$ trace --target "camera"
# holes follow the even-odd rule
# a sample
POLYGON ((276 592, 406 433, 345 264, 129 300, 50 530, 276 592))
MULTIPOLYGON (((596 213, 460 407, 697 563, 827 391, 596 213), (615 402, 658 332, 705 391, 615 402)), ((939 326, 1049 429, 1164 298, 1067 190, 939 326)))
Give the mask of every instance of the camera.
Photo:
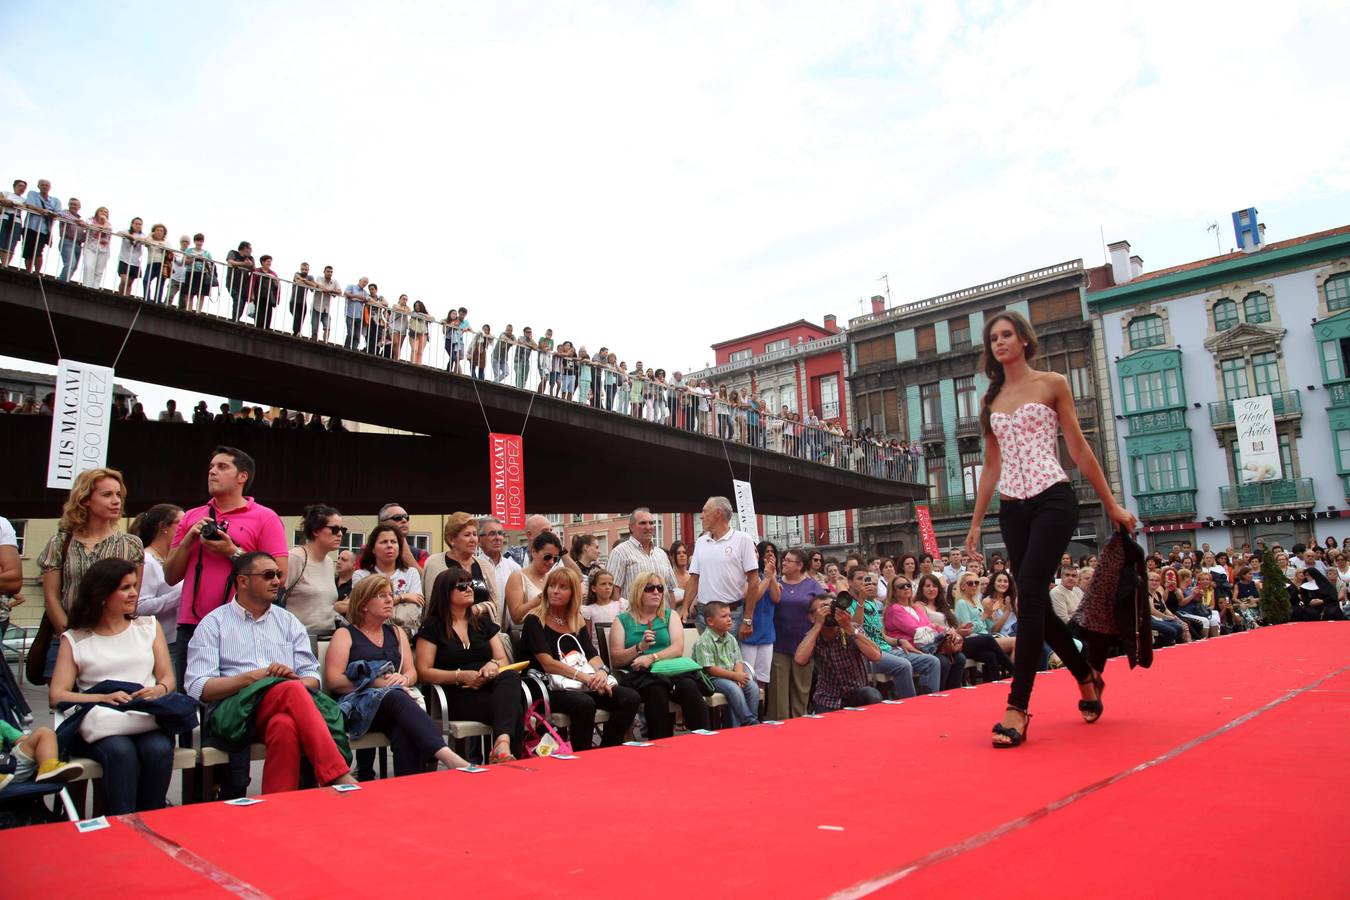
POLYGON ((853 602, 853 598, 846 594, 830 598, 830 602, 825 612, 825 624, 836 624, 835 616, 837 611, 842 611, 846 614, 851 614, 851 609, 853 602))
POLYGON ((199 534, 200 539, 208 541, 214 541, 222 539, 228 530, 228 522, 218 522, 213 519, 209 519, 204 522, 199 534))

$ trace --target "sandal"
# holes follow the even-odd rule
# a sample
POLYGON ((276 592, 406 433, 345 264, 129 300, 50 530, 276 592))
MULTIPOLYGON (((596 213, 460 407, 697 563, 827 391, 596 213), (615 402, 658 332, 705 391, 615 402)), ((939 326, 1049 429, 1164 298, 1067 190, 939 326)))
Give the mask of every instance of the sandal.
POLYGON ((515 756, 507 749, 498 749, 493 752, 489 758, 489 764, 502 764, 517 761, 515 756))
POLYGON ((1096 687, 1097 698, 1093 700, 1079 700, 1078 708, 1087 724, 1092 724, 1099 720, 1105 710, 1101 699, 1105 684, 1101 673, 1094 673, 1088 680, 1079 682, 1079 686, 1091 683, 1096 687))
POLYGON ((998 723, 992 729, 993 734, 1006 738, 1006 741, 993 741, 994 748, 1007 748, 1016 747, 1025 742, 1031 716, 1028 712, 1016 707, 1008 706, 1006 710, 1013 710, 1021 713, 1024 717, 1023 727, 1020 731, 1014 728, 998 723))

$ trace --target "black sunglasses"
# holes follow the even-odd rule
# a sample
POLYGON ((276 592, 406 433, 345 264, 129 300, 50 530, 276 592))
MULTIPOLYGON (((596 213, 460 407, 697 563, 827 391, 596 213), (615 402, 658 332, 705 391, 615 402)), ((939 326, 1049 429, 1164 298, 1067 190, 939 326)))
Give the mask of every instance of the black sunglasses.
POLYGON ((644 593, 656 593, 663 594, 665 590, 664 586, 659 584, 649 584, 644 589, 644 593))
POLYGON ((250 577, 259 577, 268 580, 280 580, 282 576, 281 570, 273 568, 257 572, 243 573, 250 577))
POLYGON ((470 580, 462 580, 454 583, 451 587, 455 590, 464 591, 470 591, 474 589, 474 583, 470 580))
POLYGON ((344 536, 348 534, 349 530, 346 526, 336 525, 323 526, 335 536, 344 536))
POLYGON ((546 553, 541 555, 542 560, 549 563, 557 561, 559 556, 554 554, 550 554, 546 553))
POLYGON ((404 522, 410 520, 410 516, 407 514, 396 514, 386 517, 386 521, 393 521, 404 522))

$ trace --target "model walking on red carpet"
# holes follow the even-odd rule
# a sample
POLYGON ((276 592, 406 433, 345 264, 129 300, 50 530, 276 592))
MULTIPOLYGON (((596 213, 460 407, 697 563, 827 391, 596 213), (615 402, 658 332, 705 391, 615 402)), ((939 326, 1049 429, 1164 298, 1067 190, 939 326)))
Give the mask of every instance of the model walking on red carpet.
POLYGON ((1101 673, 1093 670, 1075 645, 1067 627, 1051 610, 1049 591, 1057 565, 1079 521, 1078 499, 1058 459, 1057 446, 1061 431, 1071 458, 1099 495, 1111 521, 1133 531, 1136 517, 1115 500, 1095 455, 1080 430, 1068 381, 1059 373, 1038 371, 1030 367, 1038 352, 1037 338, 1026 318, 1015 312, 1002 312, 985 323, 982 366, 989 381, 980 416, 986 454, 965 549, 976 560, 983 559, 978 550, 982 521, 997 485, 1000 495, 999 523, 1018 590, 1018 616, 1012 685, 1003 721, 992 729, 994 747, 1016 747, 1025 741, 1028 729, 1030 697, 1043 646, 1047 642, 1079 682, 1082 699, 1078 706, 1086 722, 1095 722, 1102 713, 1101 693, 1104 686, 1101 673))

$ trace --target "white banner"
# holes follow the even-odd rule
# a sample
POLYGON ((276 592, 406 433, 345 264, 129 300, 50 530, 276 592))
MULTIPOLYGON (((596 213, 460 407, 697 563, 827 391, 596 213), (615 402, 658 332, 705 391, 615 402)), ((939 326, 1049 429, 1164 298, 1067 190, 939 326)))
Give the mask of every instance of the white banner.
POLYGON ((63 359, 59 362, 54 395, 54 410, 46 487, 69 490, 80 472, 106 466, 109 425, 111 414, 113 386, 113 372, 112 368, 63 359))
POLYGON ((1275 425, 1272 399, 1269 395, 1233 400, 1240 467, 1239 484, 1246 484, 1279 480, 1283 477, 1278 438, 1275 425))
POLYGON ((751 536, 757 544, 760 540, 752 490, 750 482, 733 479, 734 497, 737 510, 739 529, 751 536))

